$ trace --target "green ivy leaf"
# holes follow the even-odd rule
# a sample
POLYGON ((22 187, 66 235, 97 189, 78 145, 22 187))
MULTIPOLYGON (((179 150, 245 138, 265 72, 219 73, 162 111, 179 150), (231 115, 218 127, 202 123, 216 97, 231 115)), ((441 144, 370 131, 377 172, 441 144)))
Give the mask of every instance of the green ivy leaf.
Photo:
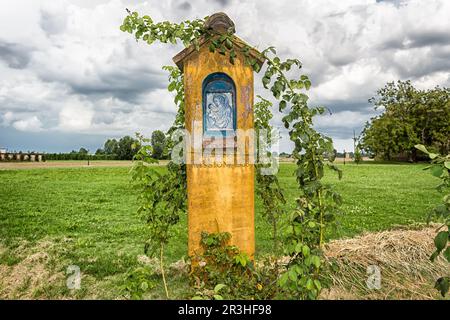
POLYGON ((175 90, 176 86, 177 83, 175 82, 171 82, 168 87, 168 91, 171 92, 174 90, 175 90))
POLYGON ((231 50, 233 47, 233 45, 231 40, 227 38, 225 42, 225 45, 227 49, 231 50))
POLYGON ((217 284, 214 289, 214 292, 218 293, 219 291, 225 287, 227 286, 224 284, 217 284))
POLYGON ((429 153, 429 155, 430 159, 434 159, 438 157, 439 155, 435 153, 429 153))
POLYGON ((289 279, 294 282, 298 281, 297 280, 298 275, 297 274, 295 270, 291 268, 288 273, 289 273, 289 279))
POLYGON ((315 281, 314 279, 314 283, 318 291, 321 291, 322 286, 321 285, 320 281, 316 279, 315 281))
POLYGON ((302 248, 302 252, 305 257, 309 256, 310 252, 310 248, 306 245, 305 244, 302 248))
POLYGON ((418 145, 415 145, 415 148, 427 154, 429 154, 429 153, 425 146, 420 144, 416 144, 418 145))
POLYGON ((449 278, 447 277, 442 277, 438 279, 435 284, 435 289, 439 290, 442 296, 445 297, 445 296, 448 292, 450 287, 449 278))
POLYGON ((438 257, 440 252, 436 250, 436 251, 432 253, 430 257, 430 261, 434 262, 437 257, 438 257))
MULTIPOLYGON (((440 177, 444 171, 443 167, 439 165, 436 165, 431 168, 431 172, 433 176, 440 177)), ((431 158, 431 155, 430 156, 431 158)))
POLYGON ((438 233, 435 238, 434 241, 436 247, 439 252, 443 250, 447 244, 449 236, 449 232, 445 231, 442 231, 438 233))
POLYGON ((443 255, 450 264, 450 247, 449 245, 443 253, 443 255))
POLYGON ((307 91, 308 89, 309 91, 309 89, 311 86, 311 81, 307 80, 304 81, 304 85, 307 91))
POLYGON ((312 256, 311 259, 313 265, 317 268, 319 268, 321 264, 320 258, 317 256, 312 256))
POLYGON ((283 273, 279 280, 279 283, 281 287, 284 287, 286 284, 289 278, 289 276, 288 272, 284 272, 286 273, 283 273))
POLYGON ((312 290, 314 288, 314 284, 312 279, 308 279, 306 283, 306 287, 308 290, 312 290))
POLYGON ((147 291, 148 289, 148 283, 144 281, 145 282, 142 282, 140 286, 142 291, 147 291))
POLYGON ((270 78, 265 76, 262 78, 262 82, 265 89, 269 88, 267 86, 270 82, 270 78))

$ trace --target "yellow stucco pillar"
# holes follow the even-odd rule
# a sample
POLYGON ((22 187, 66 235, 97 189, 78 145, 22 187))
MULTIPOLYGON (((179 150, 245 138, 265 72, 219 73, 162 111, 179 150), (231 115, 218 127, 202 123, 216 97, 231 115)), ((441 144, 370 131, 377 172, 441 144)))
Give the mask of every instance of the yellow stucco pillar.
MULTIPOLYGON (((251 138, 239 154, 243 157, 239 158, 237 138, 238 132, 253 129, 254 120, 253 115, 253 68, 246 64, 244 56, 238 49, 234 64, 230 63, 228 55, 209 52, 209 41, 203 38, 200 42, 199 51, 192 47, 187 48, 174 57, 174 61, 184 74, 186 129, 199 148, 192 146, 188 149, 187 162, 188 225, 188 250, 191 257, 201 253, 200 241, 202 232, 228 232, 232 235, 231 243, 253 258, 255 249, 254 220, 254 164, 252 160, 253 146, 251 138), (221 158, 218 154, 224 154, 221 158)), ((211 16, 205 24, 218 33, 235 28, 233 23, 223 12, 211 16)), ((253 49, 250 53, 258 59, 258 63, 263 63, 258 52, 253 49)), ((234 46, 243 46, 243 41, 234 36, 234 46)))

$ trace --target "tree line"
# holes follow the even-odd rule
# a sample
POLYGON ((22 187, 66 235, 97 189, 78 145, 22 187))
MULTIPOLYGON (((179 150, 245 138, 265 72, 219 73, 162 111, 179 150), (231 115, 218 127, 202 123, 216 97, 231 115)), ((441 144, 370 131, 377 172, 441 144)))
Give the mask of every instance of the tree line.
POLYGON ((415 144, 422 144, 432 151, 442 154, 450 154, 450 88, 442 88, 438 86, 428 90, 420 90, 414 87, 409 81, 388 82, 383 89, 378 90, 376 96, 368 100, 377 109, 383 111, 380 115, 373 117, 366 125, 362 133, 359 146, 379 159, 386 160, 406 160, 411 161, 426 160, 426 155, 415 148, 415 144))
MULTIPOLYGON (((82 147, 77 151, 73 150, 69 153, 49 153, 45 155, 45 160, 132 160, 140 147, 140 143, 139 140, 127 135, 117 140, 114 138, 106 140, 102 148, 98 148, 94 154, 91 154, 86 148, 82 147)), ((152 157, 156 159, 168 159, 167 140, 166 136, 161 130, 154 130, 151 136, 152 157)))

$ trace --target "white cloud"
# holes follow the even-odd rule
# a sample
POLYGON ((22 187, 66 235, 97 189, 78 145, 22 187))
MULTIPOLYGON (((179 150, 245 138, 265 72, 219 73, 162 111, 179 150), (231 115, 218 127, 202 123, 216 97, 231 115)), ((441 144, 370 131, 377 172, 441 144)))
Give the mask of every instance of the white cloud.
MULTIPOLYGON (((26 131, 46 131, 79 132, 86 134, 122 135, 140 131, 149 133, 155 129, 168 129, 176 112, 171 95, 166 92, 167 76, 161 69, 162 65, 173 64, 171 59, 182 47, 156 44, 151 46, 135 42, 131 35, 120 32, 119 27, 125 15, 125 8, 149 14, 157 21, 166 20, 178 21, 203 17, 217 11, 225 11, 235 22, 238 36, 260 48, 275 45, 282 57, 298 57, 304 64, 304 73, 310 75, 314 85, 310 93, 312 105, 325 104, 334 114, 316 120, 317 128, 333 137, 343 147, 355 128, 357 132, 373 113, 366 100, 387 82, 399 79, 410 79, 421 89, 450 85, 450 18, 450 1, 440 0, 383 1, 367 0, 327 1, 323 0, 281 1, 259 0, 229 1, 184 0, 135 2, 127 0, 97 1, 80 0, 42 1, 14 0, 5 4, 0 12, 0 98, 0 125, 26 131)), ((262 91, 260 83, 255 83, 256 93, 268 95, 262 91)), ((280 116, 276 114, 274 124, 280 126, 280 116)))
POLYGON ((35 116, 32 116, 32 117, 20 120, 13 122, 12 126, 18 130, 22 131, 37 132, 41 131, 42 129, 42 124, 40 120, 35 116))
POLYGON ((66 102, 59 114, 59 129, 63 131, 80 131, 88 129, 91 127, 92 121, 94 114, 92 108, 87 101, 81 101, 77 99, 72 99, 66 102))
POLYGON ((334 148, 340 152, 343 152, 344 150, 347 152, 353 152, 354 150, 354 144, 353 140, 349 138, 347 139, 342 139, 337 138, 333 139, 334 148))
POLYGON ((368 120, 369 120, 372 114, 363 113, 359 112, 351 111, 344 111, 331 114, 325 114, 321 116, 316 117, 314 122, 316 126, 320 129, 332 127, 335 128, 349 128, 353 129, 368 120))

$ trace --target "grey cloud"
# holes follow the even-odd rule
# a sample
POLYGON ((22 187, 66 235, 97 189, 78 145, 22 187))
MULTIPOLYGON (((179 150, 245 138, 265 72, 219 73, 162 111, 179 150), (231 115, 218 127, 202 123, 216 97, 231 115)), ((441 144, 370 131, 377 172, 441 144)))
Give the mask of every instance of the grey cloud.
POLYGON ((426 56, 427 60, 422 62, 415 65, 410 65, 412 66, 407 65, 395 64, 395 66, 399 74, 403 79, 410 78, 419 78, 423 76, 429 75, 435 72, 450 71, 450 61, 447 56, 447 58, 439 58, 432 55, 427 57, 426 56))
POLYGON ((406 4, 407 1, 403 0, 376 0, 377 3, 379 3, 383 2, 392 4, 396 6, 397 7, 401 6, 402 5, 406 4))
POLYGON ((355 56, 350 54, 332 54, 329 58, 329 62, 334 66, 339 67, 347 65, 356 60, 355 56))
POLYGON ((22 132, 11 127, 0 127, 0 146, 8 148, 8 150, 14 150, 48 152, 69 152, 73 149, 78 149, 83 146, 92 152, 95 152, 96 148, 103 145, 104 141, 110 136, 103 135, 89 134, 91 135, 72 133, 60 133, 56 134, 53 132, 42 132, 30 134, 29 132, 22 132))
POLYGON ((232 0, 213 0, 213 2, 215 2, 219 4, 223 7, 227 6, 231 4, 232 0))
POLYGON ((433 31, 417 31, 413 32, 408 35, 408 39, 412 43, 407 47, 411 48, 415 48, 429 46, 433 46, 437 45, 439 46, 446 45, 450 44, 450 30, 442 31, 433 31))
POLYGON ((165 77, 161 74, 157 74, 150 72, 140 72, 133 70, 118 70, 99 75, 100 81, 95 83, 86 85, 82 82, 70 83, 72 89, 77 93, 85 95, 93 95, 114 96, 124 101, 133 102, 140 95, 156 89, 161 89, 166 87, 165 77))
POLYGON ((415 56, 411 61, 402 59, 393 59, 391 53, 387 52, 380 52, 379 58, 384 69, 388 70, 391 69, 397 74, 399 79, 418 79, 424 76, 431 75, 436 72, 450 72, 450 59, 448 58, 450 54, 450 49, 447 45, 446 47, 439 47, 423 48, 421 51, 411 54, 415 56))
POLYGON ((26 68, 30 61, 32 49, 28 47, 19 44, 13 43, 4 42, 0 41, 0 60, 5 61, 7 65, 11 68, 16 69, 22 69, 26 68))
POLYGON ((98 70, 87 78, 76 75, 50 72, 44 68, 38 71, 41 80, 48 82, 56 82, 66 84, 71 90, 73 94, 79 94, 87 96, 100 97, 115 97, 121 100, 129 102, 136 101, 139 95, 158 89, 166 88, 167 76, 160 71, 131 68, 111 69, 105 71, 98 70))
POLYGON ((409 31, 406 35, 402 35, 397 38, 387 40, 380 45, 380 50, 385 50, 394 49, 394 50, 419 48, 433 46, 444 46, 450 44, 450 32, 448 31, 431 30, 425 31, 419 30, 421 31, 409 31))
POLYGON ((41 110, 41 109, 46 107, 45 104, 36 103, 35 105, 32 105, 28 103, 22 103, 13 99, 7 99, 6 101, 2 102, 2 103, 1 107, 2 111, 11 111, 15 113, 16 114, 32 112, 41 110))
POLYGON ((176 7, 179 9, 184 11, 188 11, 192 9, 192 5, 189 2, 185 1, 181 3, 176 7))
POLYGON ((60 15, 53 14, 46 11, 41 10, 40 25, 41 29, 49 35, 57 34, 58 33, 62 33, 66 27, 66 19, 65 15, 60 14, 60 15))
POLYGON ((108 124, 113 124, 115 119, 113 115, 111 112, 96 112, 93 118, 93 123, 99 124, 97 123, 108 124))
POLYGON ((379 51, 382 51, 392 49, 399 49, 403 48, 403 43, 405 42, 405 38, 403 37, 401 38, 394 38, 388 39, 382 42, 378 47, 379 51))
POLYGON ((352 127, 345 128, 339 127, 324 127, 318 128, 318 131, 326 135, 334 138, 335 139, 348 139, 348 138, 353 136, 353 131, 354 129, 357 135, 362 131, 362 130, 364 126, 358 123, 354 128, 352 127))
POLYGON ((341 100, 325 101, 321 100, 323 101, 318 101, 317 105, 323 105, 327 107, 331 112, 332 114, 343 111, 351 111, 366 112, 371 112, 373 111, 373 107, 366 101, 351 101, 345 100, 347 101, 341 100))

